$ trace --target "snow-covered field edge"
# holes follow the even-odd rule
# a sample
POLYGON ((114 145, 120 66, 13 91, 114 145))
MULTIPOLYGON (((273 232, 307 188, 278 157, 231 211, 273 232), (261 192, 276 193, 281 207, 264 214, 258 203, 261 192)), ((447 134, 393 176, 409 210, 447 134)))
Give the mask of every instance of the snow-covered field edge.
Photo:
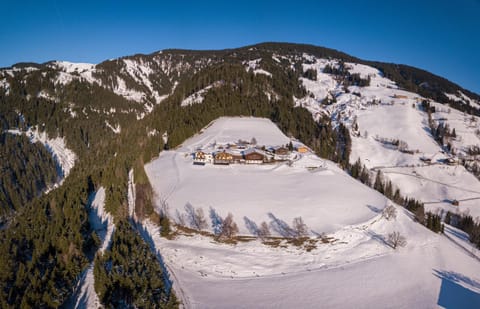
POLYGON ((162 270, 163 280, 166 288, 171 292, 172 289, 184 308, 191 308, 191 306, 188 298, 180 286, 172 269, 165 263, 160 250, 161 246, 159 245, 160 241, 160 228, 154 223, 150 219, 138 220, 135 211, 135 194, 134 171, 132 168, 128 175, 128 188, 127 195, 129 219, 134 227, 150 248, 157 259, 162 270))

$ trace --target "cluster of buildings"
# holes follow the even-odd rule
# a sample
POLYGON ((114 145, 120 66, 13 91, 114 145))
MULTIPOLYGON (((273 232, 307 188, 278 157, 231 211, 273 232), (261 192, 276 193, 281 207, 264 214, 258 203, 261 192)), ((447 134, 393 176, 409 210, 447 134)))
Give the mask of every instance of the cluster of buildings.
POLYGON ((229 145, 216 147, 214 151, 210 152, 199 150, 193 153, 193 164, 197 165, 214 164, 224 165, 237 164, 258 164, 271 163, 279 161, 285 161, 290 160, 294 152, 303 153, 309 152, 309 149, 305 146, 301 145, 297 147, 293 148, 293 146, 288 147, 282 146, 265 148, 265 146, 260 147, 251 145, 227 144, 229 145))

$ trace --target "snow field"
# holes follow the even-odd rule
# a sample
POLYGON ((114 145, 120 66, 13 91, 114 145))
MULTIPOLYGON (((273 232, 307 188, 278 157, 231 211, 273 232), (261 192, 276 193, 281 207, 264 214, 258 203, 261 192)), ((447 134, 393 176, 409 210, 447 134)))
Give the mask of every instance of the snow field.
MULTIPOLYGON (((302 217, 313 234, 334 231, 346 225, 357 224, 368 220, 377 214, 371 208, 382 209, 388 201, 381 195, 351 178, 333 164, 318 158, 312 154, 303 156, 291 166, 281 163, 270 165, 235 165, 225 166, 209 165, 201 166, 193 165, 193 161, 189 153, 199 147, 209 145, 214 142, 221 143, 233 142, 239 139, 249 139, 254 135, 260 145, 272 145, 286 144, 289 140, 273 123, 266 119, 244 118, 220 118, 202 133, 186 141, 179 150, 162 152, 159 158, 145 166, 146 172, 158 197, 158 205, 162 199, 169 203, 170 216, 177 221, 177 213, 185 213, 185 205, 190 204, 196 208, 202 208, 207 217, 211 208, 223 217, 232 212, 242 235, 252 235, 244 221, 252 220, 258 225, 263 221, 267 222, 280 220, 290 224, 295 217, 302 217), (307 167, 321 167, 312 172, 307 167)), ((285 231, 279 229, 273 233, 281 236, 285 231)))

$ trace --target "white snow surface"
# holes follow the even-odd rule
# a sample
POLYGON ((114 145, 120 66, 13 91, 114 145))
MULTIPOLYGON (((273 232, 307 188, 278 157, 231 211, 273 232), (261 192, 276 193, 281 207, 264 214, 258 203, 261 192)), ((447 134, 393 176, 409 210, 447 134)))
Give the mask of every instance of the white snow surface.
POLYGON ((278 247, 263 245, 258 241, 242 242, 232 245, 214 242, 208 237, 198 235, 180 236, 173 240, 153 236, 156 248, 161 248, 162 255, 173 276, 175 290, 187 308, 223 308, 233 306, 243 308, 308 308, 318 303, 327 308, 385 308, 430 308, 438 306, 449 308, 454 304, 460 308, 474 308, 480 304, 480 263, 468 252, 446 238, 432 233, 410 219, 408 212, 398 207, 397 219, 393 221, 382 219, 380 215, 358 225, 348 225, 327 236, 334 240, 327 244, 318 243, 316 248, 309 252, 284 243, 278 247), (392 231, 398 231, 407 237, 407 247, 395 250, 385 244, 384 237, 392 231))
POLYGON ((240 233, 245 234, 252 234, 243 223, 244 217, 259 223, 263 221, 269 222, 273 216, 290 224, 294 217, 301 216, 313 233, 318 233, 335 231, 343 226, 366 221, 377 214, 371 209, 383 209, 387 199, 351 178, 329 161, 322 160, 311 154, 299 156, 292 166, 283 163, 262 166, 240 165, 221 166, 207 165, 201 167, 194 165, 190 153, 198 148, 207 149, 213 143, 223 143, 234 142, 239 139, 248 140, 255 136, 259 145, 284 145, 290 141, 270 120, 259 118, 230 118, 224 117, 215 121, 200 134, 186 141, 178 150, 162 152, 159 158, 145 166, 147 174, 159 199, 166 199, 172 212, 184 212, 185 205, 189 203, 208 214, 210 206, 224 218, 230 211, 239 223, 240 233), (349 195, 341 194, 341 189, 349 187, 349 195), (306 167, 322 167, 310 172, 306 167))
POLYGON ((91 204, 91 209, 89 213, 89 217, 90 223, 95 231, 96 231, 102 243, 101 247, 99 248, 99 252, 103 253, 110 245, 112 235, 114 230, 113 217, 110 213, 105 210, 105 189, 101 186, 96 193, 94 198, 91 204))
POLYGON ((247 71, 252 70, 255 75, 258 74, 263 74, 268 76, 271 77, 272 75, 271 73, 265 70, 260 68, 260 62, 263 60, 260 58, 252 60, 243 62, 245 63, 243 64, 246 65, 246 69, 247 71))
POLYGON ((186 98, 181 102, 181 106, 189 106, 189 105, 202 103, 206 94, 214 85, 212 84, 192 94, 186 98))
POLYGON ((132 168, 129 172, 128 177, 127 193, 128 209, 129 217, 135 220, 135 199, 136 199, 135 195, 136 191, 135 192, 134 176, 134 172, 132 168))
POLYGON ((6 93, 6 95, 8 95, 10 90, 10 85, 7 80, 6 78, 2 78, 1 80, 0 78, 0 87, 5 89, 6 93))
POLYGON ((197 134, 183 143, 178 150, 180 152, 188 152, 193 151, 199 148, 205 148, 210 147, 212 143, 224 144, 236 142, 240 139, 248 141, 255 137, 258 145, 283 145, 289 143, 290 139, 283 134, 270 120, 265 118, 245 117, 221 117, 208 125, 197 134))

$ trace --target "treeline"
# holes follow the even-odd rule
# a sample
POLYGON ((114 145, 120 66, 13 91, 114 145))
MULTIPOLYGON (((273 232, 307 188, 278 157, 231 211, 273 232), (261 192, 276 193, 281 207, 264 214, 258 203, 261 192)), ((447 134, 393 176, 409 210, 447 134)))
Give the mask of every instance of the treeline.
POLYGON ((18 209, 26 203, 39 195, 58 180, 57 168, 52 156, 41 143, 31 143, 29 139, 25 136, 6 133, 0 133, 0 218, 0 222, 4 221, 4 217, 12 210, 18 209))

